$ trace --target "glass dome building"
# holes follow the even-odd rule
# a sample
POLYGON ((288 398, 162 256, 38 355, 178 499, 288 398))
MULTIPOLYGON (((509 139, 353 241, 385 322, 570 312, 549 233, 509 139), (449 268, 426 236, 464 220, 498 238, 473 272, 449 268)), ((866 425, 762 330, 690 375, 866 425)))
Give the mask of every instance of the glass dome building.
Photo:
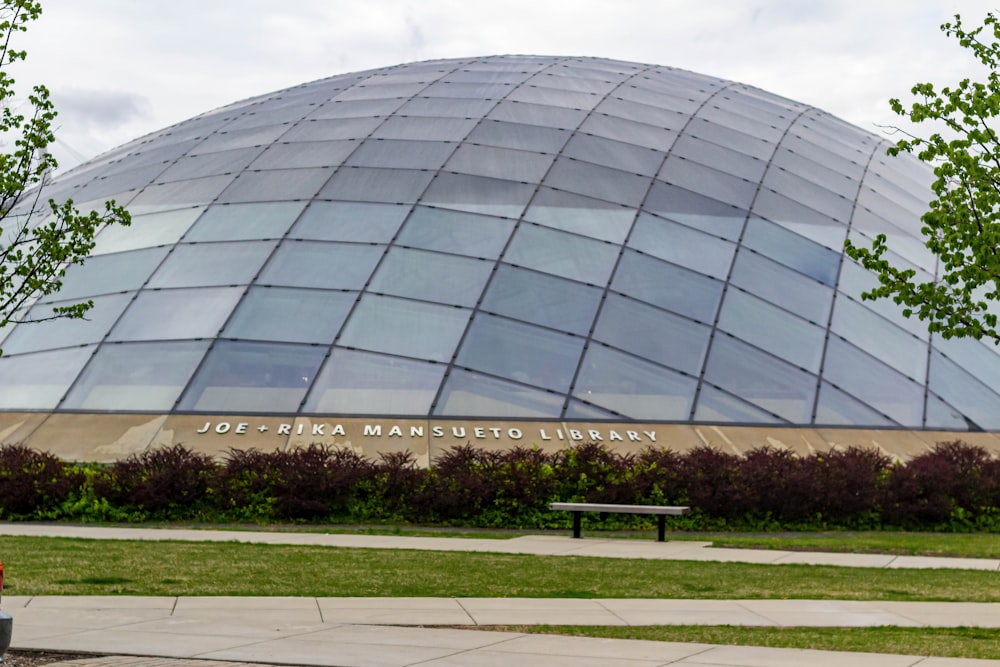
POLYGON ((80 166, 52 183, 46 195, 89 209, 112 197, 133 213, 132 227, 104 229, 87 263, 67 269, 63 290, 32 306, 35 318, 61 303, 93 299, 89 318, 18 326, 5 333, 0 361, 0 426, 7 438, 96 419, 154 419, 144 433, 172 432, 170 418, 219 434, 279 429, 308 437, 312 424, 329 419, 401 419, 440 428, 450 420, 547 421, 576 433, 571 424, 769 425, 959 431, 1000 429, 1000 354, 987 344, 932 338, 920 322, 905 320, 892 303, 860 300, 875 279, 842 253, 845 238, 864 244, 885 233, 895 261, 930 279, 936 264, 918 235, 932 174, 912 157, 887 158, 889 142, 814 108, 745 85, 667 67, 589 58, 501 56, 424 62, 337 76, 239 102, 136 140, 80 166))

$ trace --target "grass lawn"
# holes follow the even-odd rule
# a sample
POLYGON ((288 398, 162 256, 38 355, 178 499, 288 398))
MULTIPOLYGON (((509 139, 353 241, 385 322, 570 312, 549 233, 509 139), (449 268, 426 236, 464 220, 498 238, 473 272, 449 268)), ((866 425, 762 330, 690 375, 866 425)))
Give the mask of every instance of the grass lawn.
POLYGON ((908 628, 886 627, 858 628, 767 628, 724 626, 657 626, 635 627, 539 626, 497 626, 491 629, 529 633, 559 634, 596 637, 785 648, 794 648, 963 658, 1000 659, 1000 630, 973 628, 908 628))
POLYGON ((357 549, 221 543, 114 541, 27 537, 0 537, 0 556, 5 566, 5 591, 12 595, 156 595, 371 596, 488 597, 770 599, 921 600, 1000 602, 996 571, 875 569, 816 566, 636 560, 426 551, 357 549))

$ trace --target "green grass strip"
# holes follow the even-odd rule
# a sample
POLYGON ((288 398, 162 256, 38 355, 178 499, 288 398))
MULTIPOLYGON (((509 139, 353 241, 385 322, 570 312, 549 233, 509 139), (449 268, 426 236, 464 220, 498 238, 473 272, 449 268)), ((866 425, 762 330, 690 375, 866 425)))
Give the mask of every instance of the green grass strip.
POLYGON ((997 572, 953 570, 897 570, 797 565, 775 565, 419 551, 334 548, 223 543, 157 542, 25 537, 0 537, 0 556, 5 566, 5 592, 11 595, 160 595, 469 597, 631 598, 913 600, 1000 602, 997 572))
POLYGON ((488 629, 532 633, 557 634, 577 636, 715 644, 895 654, 942 657, 989 659, 1000 659, 1000 630, 976 628, 909 628, 887 627, 843 628, 782 628, 719 626, 655 626, 633 627, 577 626, 495 626, 488 629))

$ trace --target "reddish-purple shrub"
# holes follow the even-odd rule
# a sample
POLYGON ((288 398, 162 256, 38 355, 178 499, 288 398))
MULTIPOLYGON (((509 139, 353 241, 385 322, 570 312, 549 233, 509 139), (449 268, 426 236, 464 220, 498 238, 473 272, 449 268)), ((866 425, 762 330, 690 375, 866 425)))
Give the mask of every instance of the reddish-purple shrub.
POLYGON ((958 441, 937 444, 932 451, 916 456, 905 465, 895 467, 889 480, 883 513, 886 521, 892 525, 928 527, 947 523, 957 508, 973 515, 989 503, 988 483, 984 484, 982 472, 991 458, 984 448, 958 441))
POLYGON ((83 478, 83 473, 65 463, 50 453, 32 450, 20 445, 0 444, 0 516, 6 519, 36 518, 55 509, 79 487, 83 478))
POLYGON ((740 472, 738 482, 749 513, 761 517, 767 517, 786 522, 800 522, 814 517, 817 512, 815 481, 815 459, 799 457, 789 450, 766 446, 749 450, 739 463, 740 472))
POLYGON ((683 457, 681 467, 681 476, 686 486, 687 503, 699 511, 709 516, 730 519, 745 516, 751 508, 748 504, 740 472, 740 457, 706 446, 701 446, 688 451, 683 457))
POLYGON ((307 447, 276 454, 275 459, 278 475, 273 485, 276 512, 283 518, 313 520, 346 513, 363 483, 369 481, 374 474, 374 466, 372 462, 353 450, 333 448, 318 444, 312 444, 307 447))
POLYGON ((181 445, 176 445, 132 455, 109 466, 107 474, 95 477, 93 484, 95 497, 107 499, 114 506, 142 511, 159 518, 187 518, 196 515, 204 506, 218 466, 210 456, 193 452, 181 445))
POLYGON ((371 488, 372 496, 369 500, 366 511, 372 518, 397 518, 410 516, 410 501, 425 484, 428 473, 426 469, 419 467, 413 454, 408 451, 402 452, 381 453, 374 466, 371 488))
POLYGON ((885 482, 893 464, 889 457, 872 448, 851 447, 845 450, 833 450, 812 456, 815 463, 815 496, 816 510, 825 519, 840 525, 849 525, 873 516, 879 511, 885 482))

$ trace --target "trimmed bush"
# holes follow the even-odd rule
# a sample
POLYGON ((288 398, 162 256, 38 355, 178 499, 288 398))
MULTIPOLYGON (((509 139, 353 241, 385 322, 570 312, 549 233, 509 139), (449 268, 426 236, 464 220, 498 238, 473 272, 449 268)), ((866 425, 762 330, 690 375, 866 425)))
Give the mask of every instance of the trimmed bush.
POLYGON ((20 445, 1 445, 0 450, 0 518, 9 519, 53 518, 58 509, 82 484, 84 476, 80 470, 49 453, 35 451, 20 445))

